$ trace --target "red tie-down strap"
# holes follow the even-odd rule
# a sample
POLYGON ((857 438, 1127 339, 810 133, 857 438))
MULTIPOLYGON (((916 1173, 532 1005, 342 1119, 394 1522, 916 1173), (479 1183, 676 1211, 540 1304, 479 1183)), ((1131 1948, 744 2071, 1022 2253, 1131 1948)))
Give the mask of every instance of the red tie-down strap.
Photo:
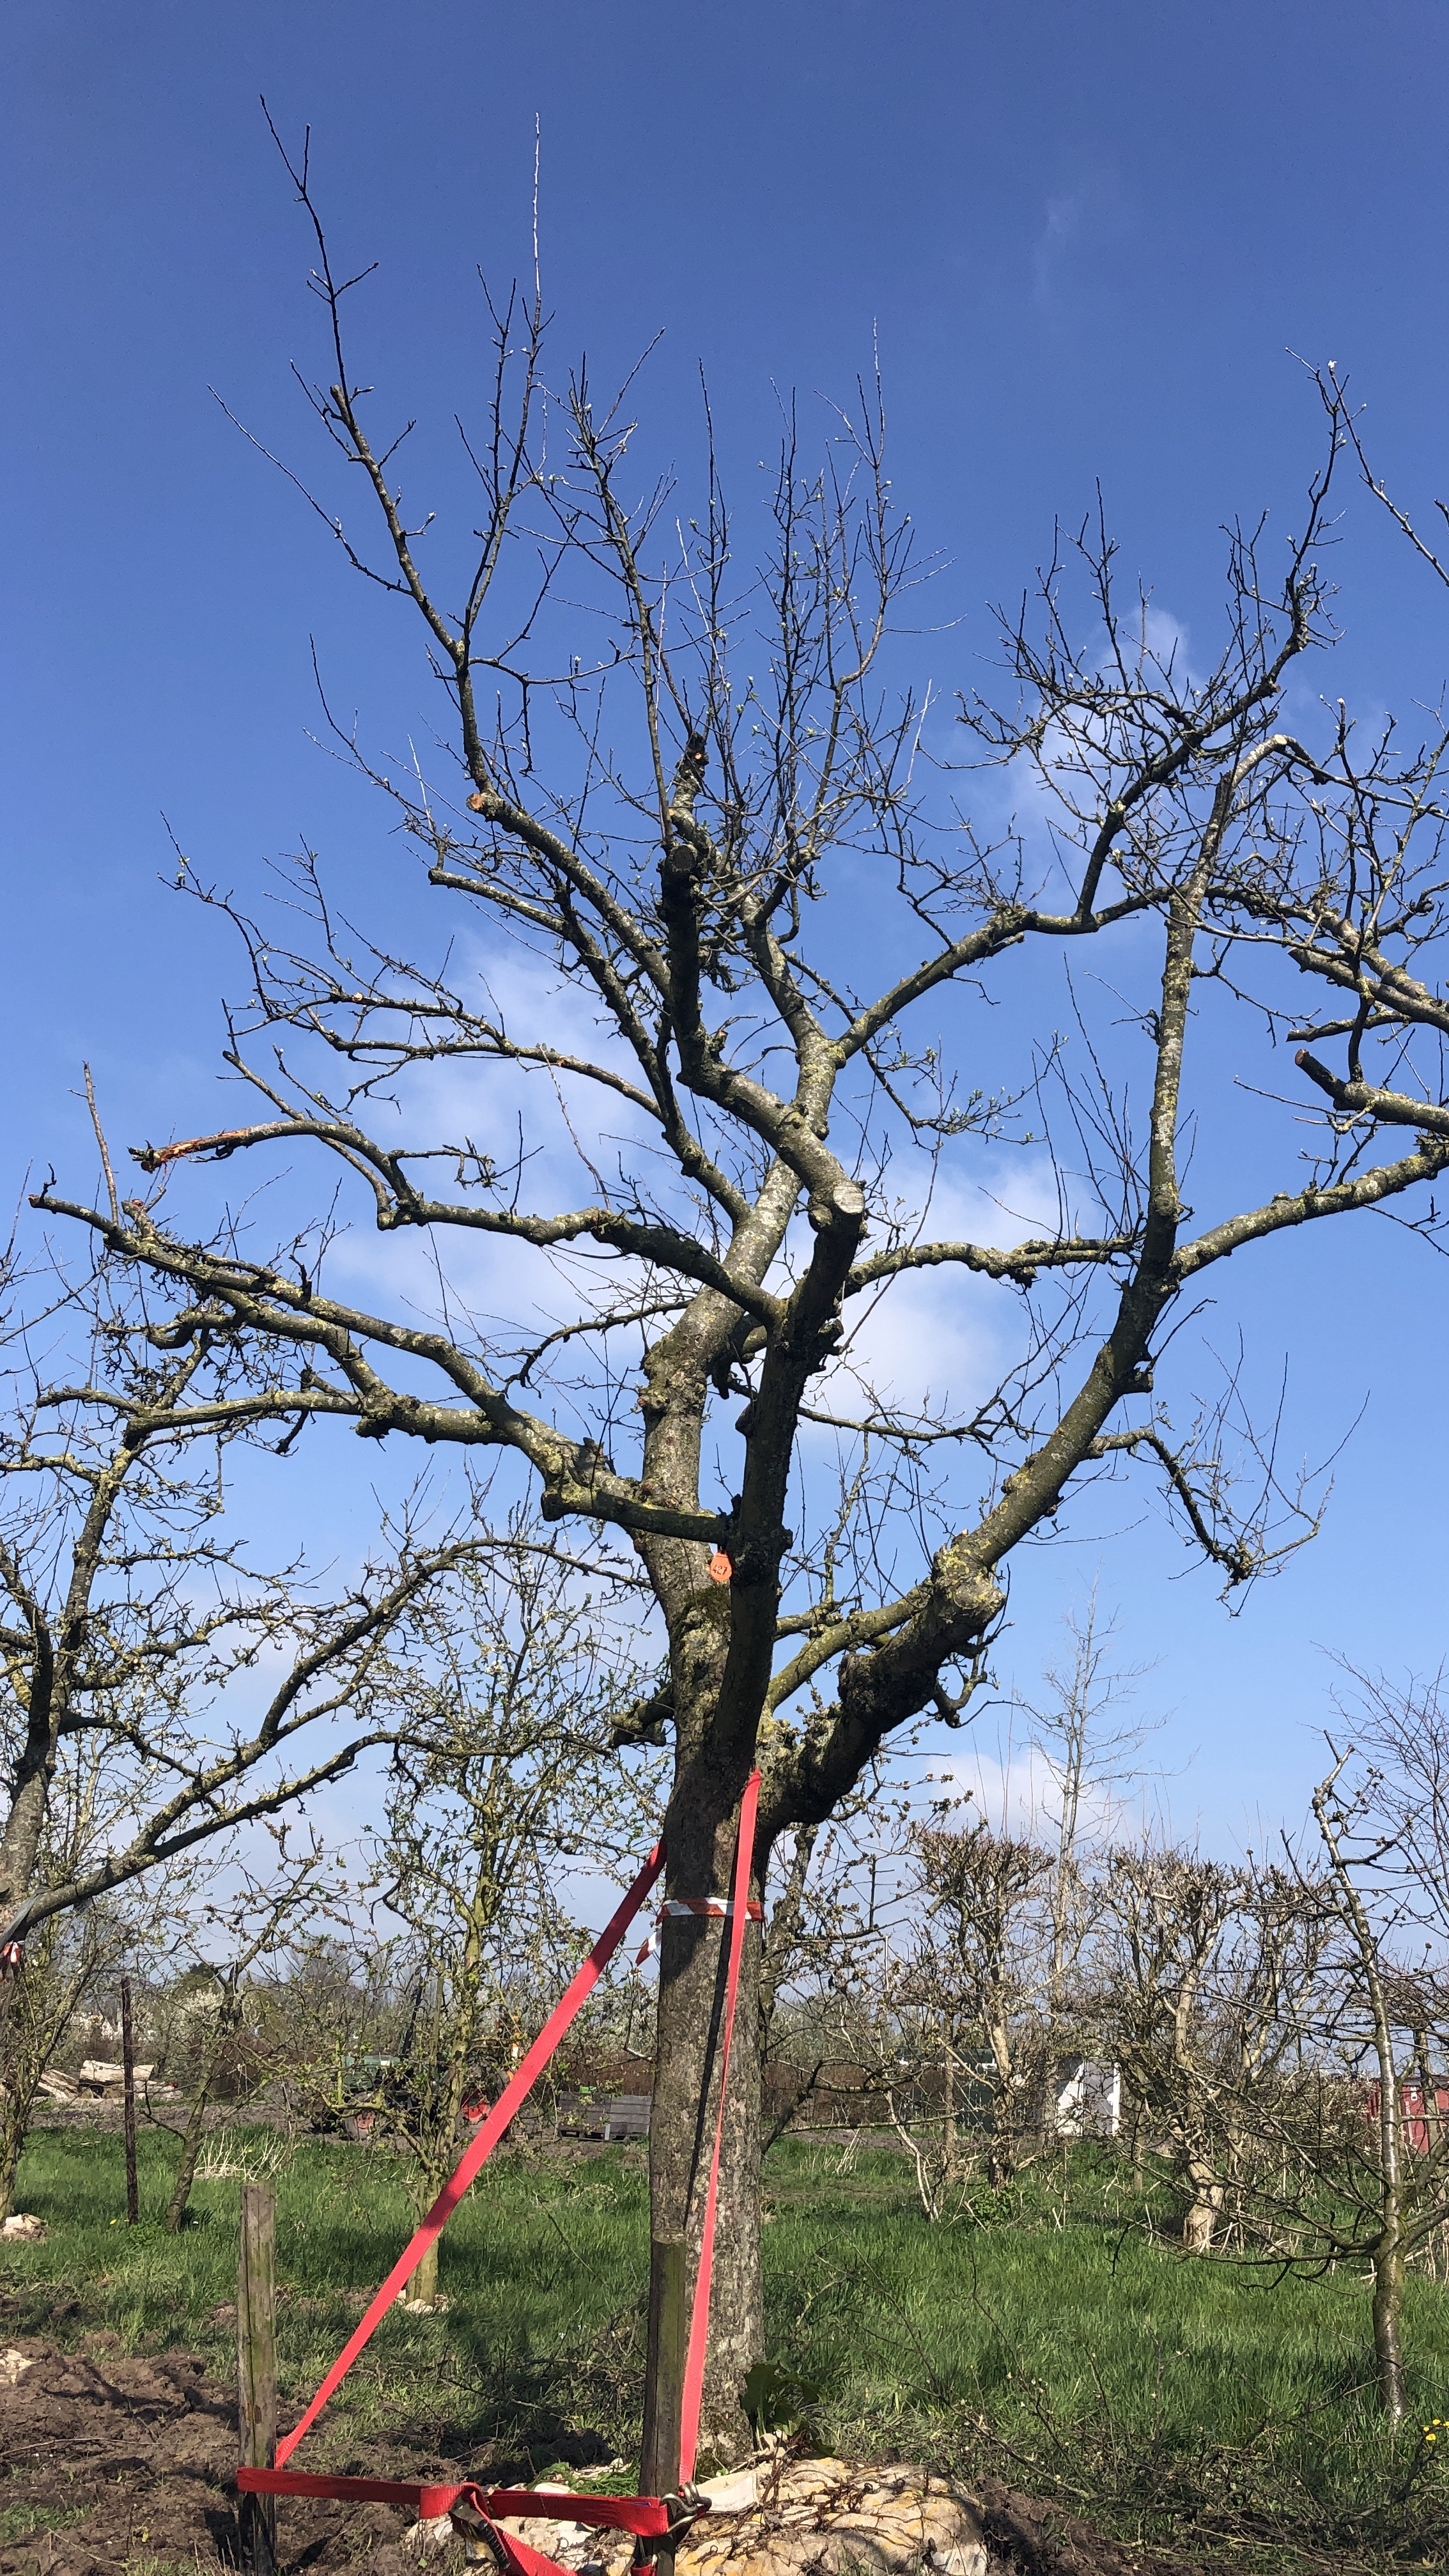
MULTIPOLYGON (((435 2519, 458 2508, 492 2525, 495 2514, 543 2516, 663 2538, 672 2528, 668 2500, 652 2497, 604 2497, 559 2490, 480 2490, 472 2480, 455 2485, 382 2480, 289 2471, 283 2465, 315 2421, 503 2135, 609 1962, 664 1866, 663 1843, 655 1848, 374 2299, 294 2429, 279 2442, 275 2468, 242 2467, 237 2474, 239 2491, 409 2504, 421 2519, 435 2519)), ((718 2110, 692 2307, 682 2406, 679 2483, 691 2480, 697 2454, 727 2084, 746 1924, 762 1917, 762 1906, 749 1898, 760 1775, 754 1772, 742 1797, 732 1900, 677 1900, 680 1911, 729 1916, 730 1930, 718 2110)), ((515 2576, 568 2576, 543 2555, 496 2529, 492 2535, 515 2576)))
POLYGON ((708 2326, 721 2154, 730 2058, 745 1933, 751 1913, 760 1911, 749 1900, 760 1775, 755 1770, 746 1785, 741 1804, 729 1938, 728 1966, 717 2118, 707 2192, 686 2359, 681 2416, 679 2479, 682 2485, 692 2480, 696 2463, 708 2326))
POLYGON ((502 2519, 541 2518, 625 2531, 645 2539, 663 2539, 671 2529, 670 2504, 662 2498, 594 2496, 559 2490, 485 2490, 475 2482, 420 2482, 242 2467, 236 2481, 241 2492, 359 2502, 380 2502, 411 2509, 420 2521, 457 2514, 460 2524, 486 2526, 498 2551, 515 2576, 572 2576, 552 2559, 497 2526, 502 2519))
POLYGON ((651 1854, 620 1905, 484 2121, 453 2173, 372 2301, 298 2423, 277 2445, 278 2468, 290 2457, 348 2371, 466 2192, 467 2188, 509 2126, 599 1978, 664 1866, 662 1844, 651 1854))

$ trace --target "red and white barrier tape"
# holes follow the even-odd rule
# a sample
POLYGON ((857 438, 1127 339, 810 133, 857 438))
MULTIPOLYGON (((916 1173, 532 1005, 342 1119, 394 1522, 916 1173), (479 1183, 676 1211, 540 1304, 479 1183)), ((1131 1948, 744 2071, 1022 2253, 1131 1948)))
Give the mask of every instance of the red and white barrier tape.
MULTIPOLYGON (((660 1905, 655 1926, 637 1954, 635 1966, 643 1965, 658 1948, 662 1923, 669 1918, 705 1918, 730 1919, 734 1912, 734 1900, 714 1898, 667 1898, 660 1905)), ((747 1919, 762 1923, 764 1915, 763 1904, 751 1899, 746 1906, 747 1919)))

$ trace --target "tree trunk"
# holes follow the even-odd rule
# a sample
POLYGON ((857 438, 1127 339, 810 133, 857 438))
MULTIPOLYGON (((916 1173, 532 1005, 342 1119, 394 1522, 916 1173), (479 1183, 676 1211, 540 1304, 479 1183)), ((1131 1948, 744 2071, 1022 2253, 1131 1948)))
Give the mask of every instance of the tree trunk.
POLYGON ((19 1910, 32 1887, 45 1820, 49 1779, 53 1764, 48 1746, 27 1748, 32 1758, 21 1763, 22 1774, 0 1835, 0 1935, 19 1910))
POLYGON ((33 2097, 26 2099, 13 2081, 0 2088, 0 2222, 9 2216, 13 2207, 19 2164, 27 2136, 33 2097))
MULTIPOLYGON (((439 2270, 439 2239, 435 2237, 425 2251, 417 2268, 406 2288, 404 2295, 407 2300, 433 2306, 438 2298, 439 2270)), ((429 2207, 436 2193, 429 2196, 429 2207)))
POLYGON ((1395 2206, 1375 2246, 1373 2256, 1374 2288, 1372 2307, 1373 2336, 1381 2403, 1391 2423, 1399 2423, 1406 2412, 1406 2393, 1400 2329, 1405 2273, 1404 2246, 1398 2211, 1395 2206))
POLYGON ((73 1979, 57 2007, 45 2008, 51 1944, 43 1939, 20 1974, 0 1980, 0 2222, 12 2212, 19 2166, 44 2071, 52 2050, 68 2022, 79 1980, 73 1979))
POLYGON ((172 2191, 163 2222, 165 2232, 178 2233, 183 2224, 193 2185, 204 2133, 205 2116, 209 2103, 209 2081, 199 2081, 185 2130, 181 2134, 181 2150, 172 2191))
POLYGON ((203 2136, 207 2097, 199 2087, 181 2139, 180 2154, 172 2191, 163 2220, 164 2232, 179 2233, 183 2224, 192 2189, 203 2136))
POLYGON ((217 2021, 201 2058, 186 2128, 181 2134, 181 2153, 171 2195, 163 2222, 165 2232, 177 2233, 181 2230, 192 2190, 204 2132, 205 2117, 226 2040, 240 2015, 223 1999, 218 2009, 217 2021))
MULTIPOLYGON (((651 2223, 650 2337, 642 2491, 669 2493, 679 2474, 678 2393, 668 2366, 669 2315, 668 2282, 678 2245, 684 2244, 685 2332, 692 2310, 718 2101, 730 1924, 727 1918, 664 1918, 650 2143, 651 2223)), ((764 2354, 759 2212, 761 2100, 759 1988, 761 1952, 757 1926, 746 1928, 722 2145, 708 2349, 701 2416, 700 2455, 727 2465, 750 2451, 741 2391, 746 2373, 764 2354)), ((712 1816, 676 1797, 666 1828, 669 1894, 681 1896, 724 1895, 730 1891, 736 1845, 737 1805, 712 1816)), ((763 1862, 759 1855, 752 1892, 758 1895, 763 1862)))
POLYGON ((1372 2257, 1374 2282, 1372 2324, 1381 2403, 1392 2424, 1400 2422, 1407 2410, 1400 2333, 1405 2264, 1404 2217, 1406 2195, 1401 2090, 1393 2049, 1393 2027, 1374 1925, 1359 1892, 1339 1833, 1343 1815, 1331 1802, 1343 1760, 1313 1794, 1313 1811, 1341 1889, 1344 1915, 1356 1944, 1373 2021, 1378 2077, 1378 2175, 1381 2222, 1372 2257))
POLYGON ((1013 2035, 1000 2005, 999 1994, 990 1995, 983 2018, 994 2069, 991 2112, 992 2126, 987 2165, 988 2182, 993 2189, 1003 2189, 1013 2179, 1016 2167, 1016 2124, 1019 2083, 1013 2056, 1013 2035))
POLYGON ((1190 2158, 1185 2167, 1192 2195, 1183 2219, 1182 2240, 1185 2251, 1205 2257, 1212 2249, 1217 2221, 1223 2205, 1224 2190, 1209 2164, 1190 2158))
MULTIPOLYGON (((452 2158, 436 2164, 424 2161, 414 2144, 412 2162, 405 2169, 407 2191, 415 2212, 415 2223, 419 2224, 432 2207, 453 2169, 452 2158)), ((438 2300, 441 2239, 435 2236, 400 2295, 405 2302, 424 2302, 431 2308, 438 2300)))

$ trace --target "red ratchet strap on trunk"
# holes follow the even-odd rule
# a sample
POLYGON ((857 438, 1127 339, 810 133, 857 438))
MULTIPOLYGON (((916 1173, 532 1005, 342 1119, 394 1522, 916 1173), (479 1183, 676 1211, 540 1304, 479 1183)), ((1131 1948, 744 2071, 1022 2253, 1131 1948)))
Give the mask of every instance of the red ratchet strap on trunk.
POLYGON ((685 2368, 681 2420, 679 2478, 683 2484, 692 2480, 696 2463, 705 2359, 722 2142, 730 2058, 744 1939, 749 1913, 748 1901, 760 1775, 756 1770, 747 1782, 741 1805, 730 1930, 726 1996, 716 2128, 705 2205, 699 2265, 696 2277, 685 2368))
MULTIPOLYGON (((421 2520, 457 2512, 462 2523, 474 2519, 489 2527, 490 2537, 515 2576, 565 2576, 553 2561, 494 2526, 496 2517, 539 2517, 626 2530, 643 2539, 664 2537, 671 2527, 669 2501, 656 2497, 613 2497, 561 2491, 481 2489, 474 2480, 451 2485, 291 2472, 284 2465, 316 2420, 517 2114, 640 1910, 664 1865, 663 1843, 655 1848, 375 2297, 294 2429, 278 2443, 275 2468, 240 2467, 237 2482, 240 2492, 384 2502, 411 2507, 421 2520)), ((691 2318, 683 2393, 679 2474, 681 2485, 691 2479, 697 2455, 726 2094, 746 1924, 762 1914, 749 1892, 760 1778, 753 1773, 742 1797, 733 1897, 727 1908, 719 1899, 676 1901, 688 1912, 728 1913, 730 1931, 718 2109, 691 2318)))

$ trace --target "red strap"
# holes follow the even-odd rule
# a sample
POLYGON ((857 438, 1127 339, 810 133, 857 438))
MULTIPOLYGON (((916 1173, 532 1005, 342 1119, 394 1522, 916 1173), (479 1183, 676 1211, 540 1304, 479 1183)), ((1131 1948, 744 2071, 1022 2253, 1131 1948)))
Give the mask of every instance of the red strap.
POLYGON ((298 2423, 277 2445, 278 2468, 290 2457, 352 2365, 460 2201, 475 2176, 509 2126, 545 2065, 554 2053, 645 1900, 663 1865, 663 1844, 656 1847, 465 2152, 456 2169, 385 2280, 298 2423))
POLYGON ((438 2519, 463 2497, 490 2520, 538 2517, 595 2527, 619 2529, 648 2537, 665 2537, 671 2525, 666 2501, 656 2497, 620 2497, 573 2493, 565 2490, 481 2490, 474 2480, 453 2483, 417 2482, 244 2467, 237 2472, 238 2490, 246 2492, 410 2504, 422 2519, 438 2519))
POLYGON ((336 2499, 354 2502, 380 2502, 411 2506, 421 2519, 436 2519, 449 2512, 461 2496, 484 2503, 474 2483, 423 2483, 341 2475, 314 2474, 243 2466, 236 2472, 239 2492, 336 2499))
POLYGON ((682 2485, 692 2480, 697 2456, 710 2301, 719 2176, 730 2057, 745 1931, 750 1915, 749 1893, 760 1774, 755 1770, 746 1785, 741 1804, 730 1931, 726 1996, 717 2122, 706 2199, 699 2264, 695 2284, 681 2408, 679 2477, 682 2485))
POLYGON ((571 2576, 571 2570, 495 2525, 489 2525, 491 2540, 512 2576, 571 2576))
POLYGON ((671 2527, 667 2502, 657 2497, 619 2497, 545 2488, 521 2490, 504 2489, 491 2491, 486 2502, 493 2517, 523 2518, 540 2516, 597 2527, 620 2529, 653 2537, 663 2537, 671 2527))
POLYGON ((464 2528, 486 2527, 495 2552, 510 2576, 571 2576, 571 2571, 500 2526, 497 2517, 521 2518, 528 2515, 624 2529, 649 2538, 665 2537, 670 2527, 669 2510, 663 2499, 574 2496, 571 2492, 483 2491, 472 2481, 442 2484, 244 2468, 237 2473, 239 2491, 382 2503, 411 2508, 420 2520, 439 2519, 462 2507, 464 2528))

